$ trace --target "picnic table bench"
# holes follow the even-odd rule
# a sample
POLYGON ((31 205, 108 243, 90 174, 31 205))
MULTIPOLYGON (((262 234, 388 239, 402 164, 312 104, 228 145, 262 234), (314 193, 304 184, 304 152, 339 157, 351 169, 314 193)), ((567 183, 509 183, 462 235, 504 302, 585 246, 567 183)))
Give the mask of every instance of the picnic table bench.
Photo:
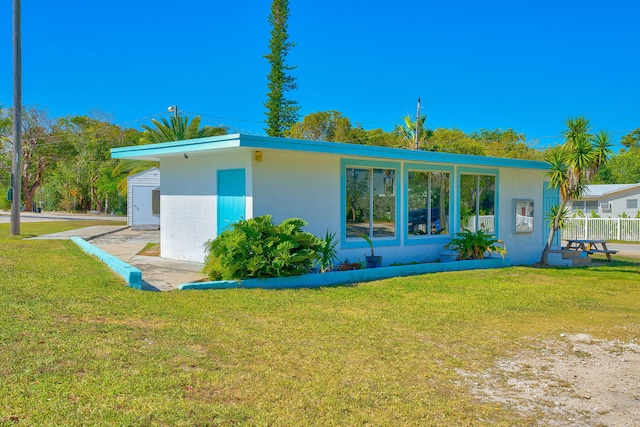
POLYGON ((611 250, 607 248, 605 240, 581 239, 568 239, 567 242, 566 250, 571 250, 587 252, 588 254, 601 253, 605 254, 609 262, 612 262, 611 254, 615 254, 619 251, 615 250, 611 250))

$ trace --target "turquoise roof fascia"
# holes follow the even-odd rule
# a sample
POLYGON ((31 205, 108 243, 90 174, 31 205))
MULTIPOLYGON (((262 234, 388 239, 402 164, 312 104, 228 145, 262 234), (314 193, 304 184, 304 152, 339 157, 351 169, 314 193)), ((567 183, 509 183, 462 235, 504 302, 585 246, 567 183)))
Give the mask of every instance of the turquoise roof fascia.
POLYGON ((115 148, 111 150, 112 158, 145 159, 158 160, 162 157, 186 153, 209 152, 233 148, 267 149, 325 154, 353 157, 374 158, 388 160, 483 166, 506 167, 547 170, 550 166, 545 162, 527 160, 423 151, 345 143, 316 141, 238 134, 229 134, 220 136, 137 146, 115 148))

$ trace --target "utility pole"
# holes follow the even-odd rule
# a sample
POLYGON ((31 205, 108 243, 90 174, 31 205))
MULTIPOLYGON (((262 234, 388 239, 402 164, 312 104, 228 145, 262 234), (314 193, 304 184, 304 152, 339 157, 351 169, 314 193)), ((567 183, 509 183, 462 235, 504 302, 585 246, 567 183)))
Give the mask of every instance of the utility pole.
POLYGON ((11 220, 10 235, 14 236, 20 234, 20 212, 21 198, 22 176, 21 164, 22 156, 21 131, 22 113, 21 56, 20 0, 13 0, 13 47, 14 69, 14 82, 13 89, 14 93, 13 114, 13 147, 11 184, 12 192, 11 220))
POLYGON ((422 101, 418 97, 416 114, 415 127, 415 138, 414 149, 417 150, 419 149, 419 128, 420 108, 420 102, 422 101))

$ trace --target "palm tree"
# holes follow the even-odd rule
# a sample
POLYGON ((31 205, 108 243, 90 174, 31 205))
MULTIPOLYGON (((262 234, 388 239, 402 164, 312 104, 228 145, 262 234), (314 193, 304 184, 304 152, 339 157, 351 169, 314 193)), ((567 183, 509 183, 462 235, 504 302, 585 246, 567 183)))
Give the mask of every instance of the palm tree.
POLYGON ((189 116, 172 116, 168 121, 165 117, 159 121, 155 119, 151 119, 156 128, 143 125, 144 132, 140 140, 140 144, 145 144, 176 141, 221 135, 227 134, 227 128, 223 127, 216 127, 206 126, 200 129, 200 116, 196 116, 189 124, 189 116))
MULTIPOLYGON (((415 149, 416 121, 412 120, 411 116, 408 115, 402 118, 404 126, 397 124, 394 130, 402 139, 404 146, 411 149, 415 149)), ((423 144, 433 135, 433 131, 430 129, 425 129, 424 127, 427 117, 423 115, 424 116, 419 116, 417 120, 419 144, 423 144)))
POLYGON ((608 133, 601 131, 595 135, 590 134, 589 119, 582 116, 574 119, 570 118, 565 121, 566 130, 563 134, 564 144, 552 152, 550 160, 547 161, 550 167, 547 173, 550 179, 549 188, 558 189, 560 197, 560 205, 553 208, 554 216, 553 221, 550 225, 549 236, 541 257, 540 264, 547 265, 548 257, 556 232, 561 226, 567 212, 565 208, 567 203, 575 199, 581 198, 587 185, 600 168, 607 163, 612 154, 610 139, 608 133))

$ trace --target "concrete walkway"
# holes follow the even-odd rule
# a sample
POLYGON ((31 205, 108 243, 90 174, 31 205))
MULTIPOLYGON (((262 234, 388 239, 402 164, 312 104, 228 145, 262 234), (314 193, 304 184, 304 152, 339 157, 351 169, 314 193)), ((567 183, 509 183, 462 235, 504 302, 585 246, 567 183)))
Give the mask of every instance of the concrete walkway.
POLYGON ((118 258, 128 264, 137 268, 142 271, 143 289, 149 290, 164 291, 177 289, 178 285, 201 280, 205 277, 201 272, 203 264, 193 262, 173 260, 159 257, 138 255, 149 243, 160 243, 160 232, 156 230, 132 230, 125 226, 106 226, 93 226, 52 234, 39 236, 31 239, 69 239, 74 236, 80 237, 100 249, 118 258))
POLYGON ((157 256, 151 256, 137 255, 150 243, 160 243, 160 230, 151 231, 126 229, 90 240, 90 243, 102 250, 141 270, 143 282, 153 290, 165 291, 177 289, 178 285, 200 280, 205 277, 201 272, 203 264, 192 262, 168 259, 157 256))

